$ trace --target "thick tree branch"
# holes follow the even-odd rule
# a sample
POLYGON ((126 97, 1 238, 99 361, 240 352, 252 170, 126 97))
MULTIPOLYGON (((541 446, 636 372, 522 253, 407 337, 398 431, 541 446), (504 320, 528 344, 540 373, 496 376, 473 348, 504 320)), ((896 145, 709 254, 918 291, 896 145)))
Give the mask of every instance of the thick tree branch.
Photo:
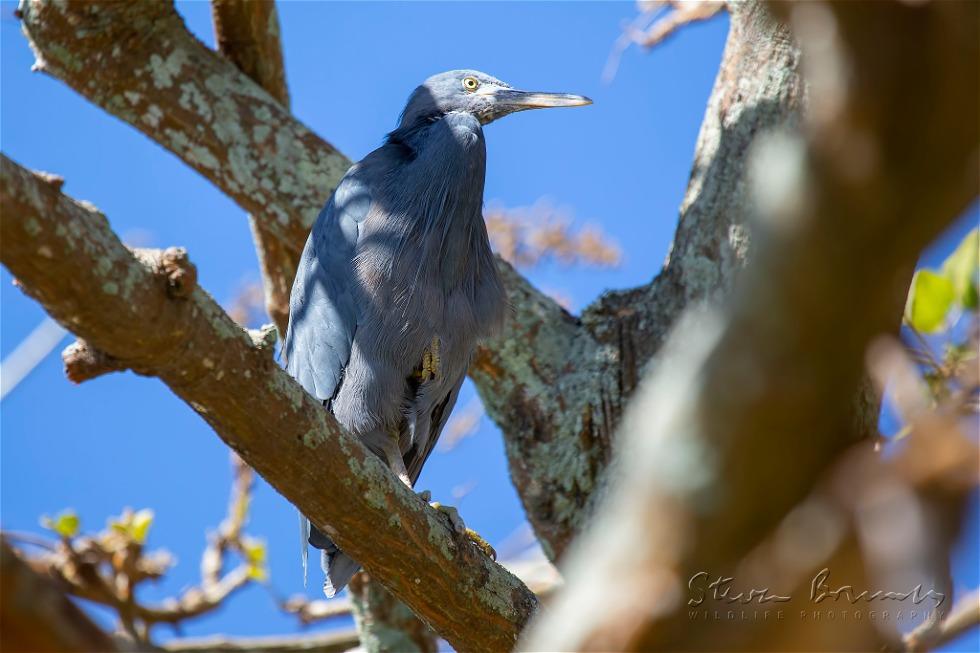
POLYGON ((861 383, 865 352, 873 337, 893 330, 895 298, 905 295, 908 271, 920 251, 977 197, 977 117, 978 6, 974 3, 930 3, 915 6, 881 3, 775 4, 789 15, 804 55, 811 100, 804 141, 794 135, 772 136, 754 145, 756 253, 722 312, 703 314, 679 327, 671 356, 655 368, 623 423, 624 454, 609 499, 568 565, 568 586, 526 642, 531 650, 699 650, 747 646, 712 628, 692 628, 686 609, 686 582, 699 571, 731 577, 737 563, 796 505, 856 437, 852 405, 861 383), (617 611, 598 609, 593 590, 600 583, 615 583, 622 600, 617 611), (827 349, 828 334, 833 334, 833 352, 827 349))
POLYGON ((5 651, 59 652, 68 651, 83 651, 102 652, 118 650, 114 641, 100 629, 49 580, 35 573, 14 551, 5 540, 0 540, 0 617, 0 647, 5 651))
POLYGON ((148 135, 205 176, 262 223, 264 228, 298 253, 317 214, 351 162, 290 115, 285 106, 229 61, 206 47, 190 33, 170 2, 106 2, 24 0, 19 7, 23 26, 37 57, 35 68, 63 80, 89 100, 148 135))
POLYGON ((273 0, 211 0, 212 14, 218 51, 234 63, 236 67, 251 78, 285 107, 289 107, 289 96, 286 80, 277 10, 273 0))
MULTIPOLYGON (((212 0, 212 14, 218 50, 288 110, 289 102, 276 6, 272 0, 212 0)), ((262 272, 267 311, 281 333, 285 334, 288 323, 289 297, 298 259, 295 249, 266 229, 261 219, 250 215, 249 219, 262 272)))
POLYGON ((536 599, 520 581, 484 555, 467 537, 454 533, 444 515, 428 507, 355 439, 343 432, 325 409, 299 387, 274 361, 269 341, 252 337, 232 321, 204 291, 196 287, 185 296, 175 291, 173 274, 137 258, 119 242, 100 213, 67 197, 3 156, 0 195, 4 208, 2 261, 23 286, 54 317, 92 345, 143 373, 156 375, 201 415, 228 445, 326 533, 459 650, 509 649, 536 606, 536 599))

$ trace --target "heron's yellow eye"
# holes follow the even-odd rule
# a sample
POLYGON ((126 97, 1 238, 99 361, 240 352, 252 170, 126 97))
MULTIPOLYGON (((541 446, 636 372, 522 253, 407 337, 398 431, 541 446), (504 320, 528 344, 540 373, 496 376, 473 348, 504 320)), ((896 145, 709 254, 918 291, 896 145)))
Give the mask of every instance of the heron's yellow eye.
POLYGON ((464 88, 468 91, 475 91, 480 85, 479 81, 475 77, 469 76, 462 80, 462 84, 464 88))

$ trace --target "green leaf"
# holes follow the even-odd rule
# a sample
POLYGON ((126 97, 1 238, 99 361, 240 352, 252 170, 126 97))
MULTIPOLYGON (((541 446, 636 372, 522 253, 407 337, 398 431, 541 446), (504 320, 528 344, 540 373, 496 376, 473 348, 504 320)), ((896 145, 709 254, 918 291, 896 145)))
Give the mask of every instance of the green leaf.
POLYGON ((142 509, 133 515, 129 530, 132 539, 141 544, 145 543, 151 525, 154 517, 154 512, 150 509, 142 509))
POLYGON ((263 582, 268 579, 268 573, 265 567, 253 565, 248 566, 247 576, 251 579, 259 582, 263 582))
POLYGON ((248 562, 255 565, 263 565, 267 558, 267 553, 266 544, 263 540, 255 538, 242 538, 242 544, 243 552, 248 562))
POLYGON ((954 252, 947 258, 942 267, 942 272, 953 285, 956 299, 965 309, 976 309, 980 304, 980 293, 978 293, 978 276, 980 276, 980 229, 975 228, 966 236, 954 252))
POLYGON ((267 549, 265 541, 260 539, 255 538, 243 537, 241 541, 243 554, 248 564, 248 574, 249 578, 261 582, 267 580, 268 574, 266 563, 267 559, 267 549))
POLYGON ((922 269, 915 272, 907 301, 905 319, 912 327, 923 333, 931 333, 941 330, 945 323, 947 313, 952 305, 956 295, 954 286, 950 279, 930 270, 922 269))
POLYGON ((79 532, 80 526, 80 519, 73 510, 69 509, 63 511, 53 519, 47 516, 42 516, 41 521, 42 526, 51 530, 63 537, 68 538, 74 537, 79 532))
POLYGON ((147 538, 149 530, 154 518, 154 512, 150 509, 143 509, 135 513, 128 507, 117 517, 108 519, 107 522, 109 529, 126 537, 139 544, 144 544, 147 538))

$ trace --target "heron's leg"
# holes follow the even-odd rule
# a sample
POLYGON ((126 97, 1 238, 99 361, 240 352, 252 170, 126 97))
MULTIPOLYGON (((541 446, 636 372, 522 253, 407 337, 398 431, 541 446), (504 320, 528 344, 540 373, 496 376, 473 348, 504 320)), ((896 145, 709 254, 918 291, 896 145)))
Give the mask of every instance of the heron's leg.
POLYGON ((466 527, 456 508, 451 506, 446 506, 438 502, 432 502, 430 505, 447 516, 453 529, 457 532, 463 534, 477 545, 487 555, 496 561, 496 553, 492 546, 481 536, 476 532, 470 528, 466 527))
POLYGON ((440 341, 439 336, 434 336, 430 345, 423 353, 421 367, 417 370, 416 375, 420 383, 423 383, 439 376, 441 364, 440 341))
POLYGON ((412 484, 408 473, 404 463, 404 459, 400 449, 397 429, 394 433, 389 433, 389 437, 385 442, 383 450, 385 457, 389 467, 408 488, 412 490, 412 484))

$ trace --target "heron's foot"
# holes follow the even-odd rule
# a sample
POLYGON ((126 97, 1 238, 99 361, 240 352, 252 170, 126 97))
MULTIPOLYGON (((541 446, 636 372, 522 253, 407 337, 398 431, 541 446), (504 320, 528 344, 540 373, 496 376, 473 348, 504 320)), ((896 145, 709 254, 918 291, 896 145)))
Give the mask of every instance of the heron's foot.
MULTIPOLYGON (((457 509, 451 506, 446 506, 438 502, 432 502, 430 505, 447 516, 454 531, 465 536, 480 548, 483 552, 494 560, 496 560, 496 553, 492 546, 481 536, 475 531, 467 527, 463 521, 457 509)), ((428 492, 419 494, 424 494, 428 495, 428 492)))
POLYGON ((480 535, 475 531, 469 528, 465 528, 465 535, 485 553, 489 557, 496 562, 497 556, 495 549, 480 535))
POLYGON ((427 490, 424 490, 416 493, 421 498, 423 502, 429 503, 431 500, 431 491, 427 490))
POLYGON ((454 531, 464 535, 467 529, 456 508, 451 506, 446 506, 437 501, 430 503, 431 507, 444 514, 448 517, 450 524, 454 531))

